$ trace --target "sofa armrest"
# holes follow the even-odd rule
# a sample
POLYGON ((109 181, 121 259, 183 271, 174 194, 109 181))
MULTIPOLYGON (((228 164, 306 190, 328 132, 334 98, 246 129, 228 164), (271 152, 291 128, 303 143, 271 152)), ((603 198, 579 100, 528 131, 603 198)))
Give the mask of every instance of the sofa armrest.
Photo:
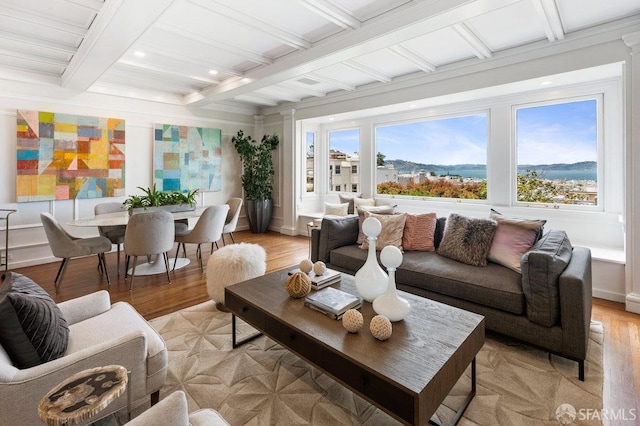
POLYGON ((105 290, 101 290, 96 292, 60 303, 58 305, 64 317, 69 325, 77 323, 96 316, 108 311, 111 306, 109 293, 105 290))
POLYGON ((345 217, 324 217, 319 232, 312 232, 312 261, 322 261, 328 264, 331 250, 340 247, 356 243, 359 231, 359 220, 358 216, 349 216, 345 217), (314 234, 318 236, 315 239, 314 234))
POLYGON ((126 424, 133 426, 158 425, 189 426, 188 407, 186 397, 183 391, 175 391, 170 394, 153 406, 126 424))
POLYGON ((563 353, 579 360, 586 360, 587 344, 589 338, 592 304, 592 282, 591 251, 584 247, 574 247, 571 260, 559 278, 560 318, 564 337, 563 342, 563 353))

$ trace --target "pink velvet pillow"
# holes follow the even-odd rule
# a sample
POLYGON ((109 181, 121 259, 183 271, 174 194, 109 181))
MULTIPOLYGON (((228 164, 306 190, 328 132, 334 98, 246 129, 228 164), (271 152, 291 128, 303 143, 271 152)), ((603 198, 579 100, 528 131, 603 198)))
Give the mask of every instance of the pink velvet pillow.
POLYGON ((403 249, 407 251, 435 251, 434 240, 435 228, 436 230, 437 217, 436 213, 416 214, 407 213, 402 242, 403 249))
POLYGON ((533 245, 539 232, 544 225, 544 221, 508 218, 498 214, 492 213, 490 218, 495 220, 498 225, 492 241, 487 260, 500 264, 517 272, 521 272, 521 266, 520 262, 522 257, 533 245))

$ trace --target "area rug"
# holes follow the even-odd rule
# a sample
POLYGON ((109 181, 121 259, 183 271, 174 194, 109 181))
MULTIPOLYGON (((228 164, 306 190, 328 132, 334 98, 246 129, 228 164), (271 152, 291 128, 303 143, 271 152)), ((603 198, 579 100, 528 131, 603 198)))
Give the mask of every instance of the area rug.
MULTIPOLYGON (((233 350, 231 346, 231 314, 218 311, 213 302, 207 302, 150 321, 152 326, 162 335, 169 349, 169 370, 167 380, 161 391, 161 398, 176 390, 183 390, 187 396, 190 412, 202 408, 215 408, 232 425, 397 425, 397 421, 270 339, 263 336, 233 350)), ((599 410, 602 406, 603 367, 602 362, 603 329, 601 324, 593 322, 591 328, 585 383, 577 380, 577 363, 524 345, 514 343, 503 337, 488 334, 486 342, 477 357, 477 392, 459 425, 559 425, 558 416, 564 408, 599 410)), ((435 415, 438 420, 447 423, 470 389, 470 368, 458 382, 435 415)), ((239 334, 250 335, 254 329, 240 321, 239 334)), ((588 421, 576 415, 572 424, 600 424, 598 420, 588 421)))

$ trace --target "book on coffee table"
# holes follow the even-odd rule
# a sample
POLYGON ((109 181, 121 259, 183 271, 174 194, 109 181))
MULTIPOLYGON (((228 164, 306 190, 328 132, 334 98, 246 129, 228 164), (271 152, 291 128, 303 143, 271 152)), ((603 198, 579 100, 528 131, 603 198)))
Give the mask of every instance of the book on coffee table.
MULTIPOLYGON (((307 274, 311 281, 311 286, 313 290, 318 290, 336 283, 340 282, 341 278, 341 273, 335 270, 327 268, 325 272, 321 275, 317 275, 312 271, 307 274)), ((289 276, 300 271, 299 267, 288 272, 289 276)))
POLYGON ((306 297, 304 305, 319 311, 337 320, 341 319, 342 315, 349 309, 356 309, 362 307, 362 298, 331 287, 327 287, 306 297))

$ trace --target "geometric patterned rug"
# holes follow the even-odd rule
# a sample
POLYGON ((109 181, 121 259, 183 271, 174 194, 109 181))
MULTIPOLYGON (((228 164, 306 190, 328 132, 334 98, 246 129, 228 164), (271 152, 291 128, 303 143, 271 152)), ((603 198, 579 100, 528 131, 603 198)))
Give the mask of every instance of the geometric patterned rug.
MULTIPOLYGON (((166 383, 161 390, 161 398, 176 390, 182 390, 186 393, 190 412, 207 407, 216 409, 232 425, 398 425, 397 421, 264 335, 233 350, 231 346, 231 314, 218 311, 212 301, 204 303, 151 320, 151 325, 163 336, 169 351, 169 369, 166 383)), ((585 366, 586 381, 577 380, 577 363, 525 345, 516 344, 501 336, 487 334, 486 341, 477 358, 477 392, 459 425, 558 425, 557 408, 568 404, 576 409, 602 409, 603 366, 602 361, 603 328, 600 323, 592 322, 588 354, 585 366)), ((446 424, 470 389, 469 369, 458 382, 435 415, 438 420, 446 424)), ((239 334, 250 335, 254 330, 239 320, 239 334)), ((601 424, 575 418, 574 424, 601 424)))

